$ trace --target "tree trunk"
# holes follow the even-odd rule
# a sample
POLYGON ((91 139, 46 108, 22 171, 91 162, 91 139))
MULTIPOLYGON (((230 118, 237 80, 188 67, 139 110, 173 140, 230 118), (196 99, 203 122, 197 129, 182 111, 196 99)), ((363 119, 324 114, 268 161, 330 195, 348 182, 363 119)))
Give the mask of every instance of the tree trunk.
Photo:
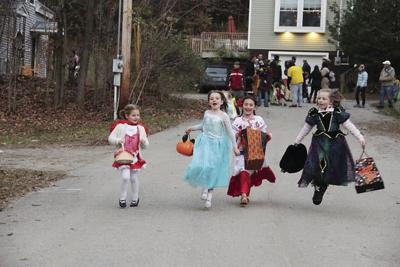
POLYGON ((57 34, 55 42, 55 79, 56 83, 54 95, 54 106, 56 109, 62 107, 64 103, 64 71, 65 55, 66 35, 66 31, 65 27, 66 23, 66 18, 64 6, 64 0, 62 0, 58 9, 58 25, 57 34), (64 36, 63 34, 64 31, 64 36))
POLYGON ((87 75, 89 64, 89 60, 91 52, 92 42, 91 43, 93 32, 94 8, 94 0, 87 0, 86 24, 85 25, 84 45, 82 54, 82 58, 80 68, 80 72, 78 78, 78 89, 76 101, 78 105, 82 108, 84 107, 85 99, 85 83, 87 75))
POLYGON ((120 95, 118 111, 119 110, 123 109, 126 104, 128 104, 129 98, 130 79, 131 75, 131 44, 132 22, 132 0, 123 0, 123 10, 122 33, 122 42, 121 46, 122 50, 123 70, 122 77, 122 81, 120 89, 120 95))

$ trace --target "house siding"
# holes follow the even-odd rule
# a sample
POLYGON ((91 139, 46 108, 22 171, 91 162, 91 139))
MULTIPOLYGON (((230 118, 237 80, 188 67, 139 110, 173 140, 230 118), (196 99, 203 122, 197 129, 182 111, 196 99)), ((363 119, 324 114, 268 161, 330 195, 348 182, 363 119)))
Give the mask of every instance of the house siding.
MULTIPOLYGON (((326 26, 325 33, 274 33, 275 0, 251 0, 250 16, 251 16, 249 28, 249 49, 258 50, 270 50, 293 51, 325 52, 334 51, 336 48, 334 44, 328 42, 329 34, 326 26)), ((329 5, 336 0, 328 0, 327 17, 328 20, 332 20, 333 14, 329 9, 329 5)))
POLYGON ((23 65, 33 68, 35 76, 45 78, 47 74, 48 58, 48 49, 49 37, 46 35, 42 35, 30 32, 31 30, 38 21, 44 21, 46 18, 36 11, 37 6, 41 6, 41 3, 37 1, 34 6, 27 1, 18 0, 15 7, 20 9, 19 15, 15 14, 18 26, 20 20, 25 20, 24 27, 20 29, 16 28, 13 15, 4 19, 4 17, 0 17, 0 22, 5 21, 3 30, 0 41, 0 74, 8 73, 11 65, 10 60, 14 58, 13 50, 12 46, 13 42, 12 37, 13 39, 18 31, 23 35, 23 62, 18 62, 18 65, 23 65), (33 50, 33 44, 34 43, 35 47, 33 50))

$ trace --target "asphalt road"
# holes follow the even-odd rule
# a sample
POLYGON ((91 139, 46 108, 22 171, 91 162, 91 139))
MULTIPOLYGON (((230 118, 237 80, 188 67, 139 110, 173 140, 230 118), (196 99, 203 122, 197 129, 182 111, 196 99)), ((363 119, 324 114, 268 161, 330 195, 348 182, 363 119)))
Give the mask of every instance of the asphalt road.
MULTIPOLYGON (((292 109, 279 107, 261 108, 257 112, 264 117, 273 135, 268 148, 269 162, 277 177, 277 184, 265 183, 252 191, 250 206, 243 208, 239 207, 237 198, 228 197, 224 188, 215 191, 212 208, 206 211, 200 198, 200 189, 194 189, 182 181, 184 171, 190 159, 175 153, 175 146, 185 128, 193 122, 189 122, 150 137, 150 146, 143 156, 149 162, 148 167, 140 176, 141 203, 138 208, 118 209, 118 198, 120 180, 118 172, 111 168, 113 147, 106 147, 86 164, 70 171, 68 178, 58 182, 56 186, 32 193, 12 203, 10 208, 0 213, 0 266, 202 266, 353 266, 400 266, 400 182, 398 172, 399 141, 387 136, 366 135, 368 152, 375 158, 385 182, 386 189, 357 195, 353 186, 343 187, 329 187, 322 204, 318 207, 312 204, 312 188, 298 189, 297 184, 300 174, 284 174, 279 171, 278 163, 287 145, 292 143, 303 123, 308 107, 292 109)), ((378 121, 386 118, 369 110, 349 109, 352 115, 378 121)), ((355 159, 360 155, 361 148, 353 136, 347 137, 355 159)), ((309 145, 311 138, 310 134, 303 143, 309 145)))

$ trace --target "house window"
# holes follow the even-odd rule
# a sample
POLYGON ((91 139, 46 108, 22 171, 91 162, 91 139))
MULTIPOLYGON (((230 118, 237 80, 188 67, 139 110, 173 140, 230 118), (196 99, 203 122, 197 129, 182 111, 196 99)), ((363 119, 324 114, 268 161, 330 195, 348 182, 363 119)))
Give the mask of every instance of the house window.
POLYGON ((297 0, 281 0, 279 18, 279 26, 297 26, 297 17, 298 9, 297 11, 298 5, 297 0))
POLYGON ((275 21, 274 32, 325 32, 327 3, 327 0, 275 0, 275 21))
POLYGON ((319 27, 321 24, 321 1, 319 0, 304 0, 303 15, 303 27, 319 27))

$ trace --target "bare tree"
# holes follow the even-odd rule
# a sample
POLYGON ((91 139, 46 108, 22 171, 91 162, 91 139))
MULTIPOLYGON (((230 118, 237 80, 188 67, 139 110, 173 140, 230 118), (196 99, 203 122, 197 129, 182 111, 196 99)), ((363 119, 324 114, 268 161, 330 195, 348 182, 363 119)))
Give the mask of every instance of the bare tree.
POLYGON ((85 84, 87 76, 89 64, 89 60, 91 53, 93 33, 94 11, 94 0, 87 0, 86 23, 85 27, 84 42, 81 64, 80 74, 78 77, 78 89, 76 101, 81 108, 85 107, 84 106, 85 100, 85 84))
POLYGON ((65 53, 65 47, 67 42, 66 29, 65 31, 66 23, 66 16, 65 11, 64 0, 61 0, 58 5, 56 11, 58 23, 57 32, 55 39, 55 78, 56 84, 54 94, 54 107, 57 108, 62 107, 64 103, 64 91, 65 53))

